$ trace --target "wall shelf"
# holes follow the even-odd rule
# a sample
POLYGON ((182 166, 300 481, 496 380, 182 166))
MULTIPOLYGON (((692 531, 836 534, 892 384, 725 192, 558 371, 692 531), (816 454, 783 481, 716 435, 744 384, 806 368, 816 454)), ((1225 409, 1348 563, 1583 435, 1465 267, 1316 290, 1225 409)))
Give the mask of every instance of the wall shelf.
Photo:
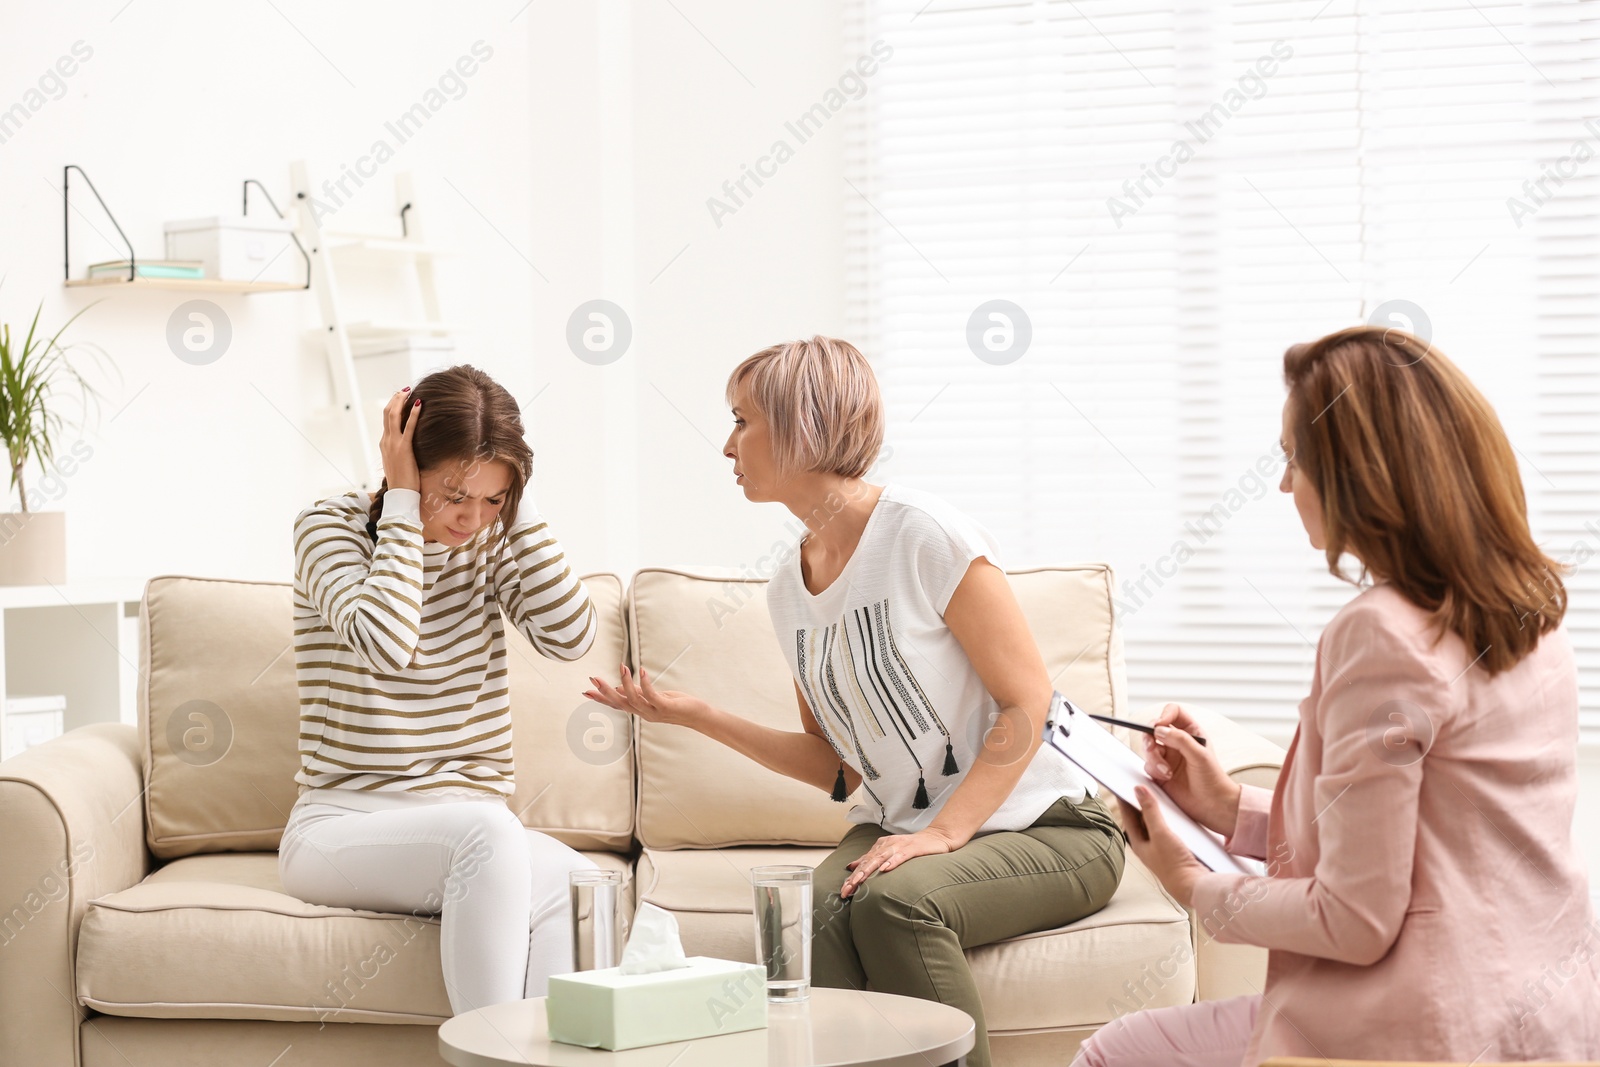
POLYGON ((452 254, 451 250, 435 247, 416 240, 372 237, 346 236, 327 238, 327 231, 323 231, 327 247, 335 249, 402 253, 417 256, 446 256, 452 254))
POLYGON ((421 320, 412 321, 390 320, 365 320, 349 323, 345 328, 352 338, 367 338, 393 335, 442 334, 464 332, 464 328, 450 322, 421 320))
POLYGON ((303 283, 263 282, 239 281, 203 278, 160 278, 139 276, 131 279, 120 275, 89 278, 67 279, 64 284, 68 287, 94 287, 113 286, 202 291, 221 293, 239 293, 302 290, 306 288, 303 283))
MULTIPOLYGON (((306 276, 304 283, 261 282, 211 278, 156 278, 137 275, 137 259, 131 242, 84 170, 75 164, 63 166, 63 252, 64 284, 68 287, 88 287, 118 285, 176 290, 243 293, 311 289, 312 259, 295 231, 290 236, 305 262, 306 276), (73 170, 78 172, 127 248, 128 273, 126 277, 110 276, 74 279, 71 274, 70 205, 70 175, 73 170)), ((249 187, 255 184, 280 220, 284 215, 263 185, 256 179, 246 179, 242 184, 242 213, 248 218, 249 204, 249 187)))

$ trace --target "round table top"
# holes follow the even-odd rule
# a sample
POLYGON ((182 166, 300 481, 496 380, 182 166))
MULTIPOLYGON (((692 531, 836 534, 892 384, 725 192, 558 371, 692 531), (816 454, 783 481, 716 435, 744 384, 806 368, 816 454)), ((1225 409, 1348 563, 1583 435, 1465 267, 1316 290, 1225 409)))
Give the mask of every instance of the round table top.
POLYGON ((548 1037, 544 997, 501 1004, 450 1018, 439 1029, 440 1055, 454 1067, 600 1067, 864 1067, 927 1067, 955 1062, 971 1050, 975 1042, 974 1021, 963 1011, 941 1003, 876 992, 813 987, 808 1001, 795 1004, 769 1003, 767 1028, 612 1052, 551 1041, 548 1037))

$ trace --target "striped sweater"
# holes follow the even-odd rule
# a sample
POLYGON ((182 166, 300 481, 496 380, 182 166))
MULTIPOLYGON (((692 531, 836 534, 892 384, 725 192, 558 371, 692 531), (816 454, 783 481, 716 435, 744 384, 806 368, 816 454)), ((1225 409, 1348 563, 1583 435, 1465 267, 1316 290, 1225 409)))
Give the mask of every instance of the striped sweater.
POLYGON ((384 496, 375 544, 367 529, 371 495, 361 490, 323 500, 301 512, 295 522, 294 638, 300 713, 298 784, 306 789, 402 790, 451 795, 509 797, 515 788, 503 613, 547 657, 571 661, 586 653, 594 639, 598 619, 585 588, 567 565, 560 545, 525 495, 502 551, 491 557, 491 525, 460 546, 424 542, 419 491, 390 488, 384 496))

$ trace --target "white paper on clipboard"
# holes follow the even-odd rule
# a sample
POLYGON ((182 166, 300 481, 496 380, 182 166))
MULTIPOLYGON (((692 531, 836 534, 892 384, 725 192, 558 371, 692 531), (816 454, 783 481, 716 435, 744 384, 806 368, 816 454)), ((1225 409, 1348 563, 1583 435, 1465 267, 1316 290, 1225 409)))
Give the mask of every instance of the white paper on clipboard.
POLYGON ((1266 873, 1264 864, 1247 857, 1238 857, 1226 851, 1219 836, 1196 822, 1178 807, 1145 771, 1142 759, 1101 725, 1057 692, 1054 696, 1044 731, 1045 742, 1135 809, 1141 807, 1133 788, 1137 785, 1149 786, 1155 796, 1167 823, 1201 863, 1213 871, 1259 875, 1266 873))

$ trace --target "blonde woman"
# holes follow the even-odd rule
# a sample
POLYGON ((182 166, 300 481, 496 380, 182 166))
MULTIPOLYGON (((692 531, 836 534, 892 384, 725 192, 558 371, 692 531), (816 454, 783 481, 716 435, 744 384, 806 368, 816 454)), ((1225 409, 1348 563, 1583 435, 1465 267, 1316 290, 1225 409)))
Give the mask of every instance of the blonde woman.
POLYGON ((846 818, 855 825, 816 871, 813 981, 817 986, 873 989, 951 1003, 974 1017, 978 1040, 967 1062, 978 1067, 991 1062, 983 1008, 963 949, 1071 922, 1104 907, 1120 882, 1125 838, 1089 783, 1039 741, 1053 689, 1038 648, 1007 581, 996 545, 984 528, 931 494, 896 484, 872 485, 863 480, 883 440, 883 412, 877 381, 862 354, 846 341, 816 337, 764 349, 739 364, 727 385, 735 425, 725 447, 747 500, 781 502, 808 527, 799 547, 767 585, 767 606, 794 678, 799 730, 770 729, 685 693, 657 689, 648 676, 632 677, 624 664, 617 686, 595 678, 589 697, 648 720, 696 729, 780 773, 815 786, 840 802, 861 791, 846 818))
POLYGON ((1359 326, 1287 350, 1281 446, 1289 457, 1280 489, 1291 495, 1308 538, 1338 578, 1347 553, 1372 583, 1340 609, 1320 636, 1316 670, 1275 791, 1231 782, 1180 706, 1168 705, 1148 751, 1148 770, 1185 812, 1225 837, 1232 852, 1269 861, 1266 877, 1208 872, 1197 863, 1152 806, 1131 847, 1178 901, 1193 907, 1216 940, 1267 947, 1268 969, 1261 993, 1124 1015, 1085 1041, 1075 1067, 1252 1067, 1271 1057, 1496 1063, 1600 1059, 1600 936, 1572 831, 1577 792, 1578 686, 1559 565, 1531 537, 1517 461, 1490 403, 1439 349, 1400 330, 1359 326))
POLYGON ((453 1013, 544 994, 548 976, 572 971, 567 873, 595 866, 571 848, 522 824, 506 804, 515 787, 504 626, 507 619, 546 657, 568 660, 581 656, 595 639, 596 613, 527 488, 533 464, 516 403, 506 390, 476 368, 456 365, 396 393, 385 409, 381 446, 386 480, 376 495, 358 491, 322 501, 300 513, 295 525, 295 651, 300 700, 300 797, 291 812, 280 852, 280 878, 287 891, 315 904, 441 916, 440 947, 444 983, 453 1013))

